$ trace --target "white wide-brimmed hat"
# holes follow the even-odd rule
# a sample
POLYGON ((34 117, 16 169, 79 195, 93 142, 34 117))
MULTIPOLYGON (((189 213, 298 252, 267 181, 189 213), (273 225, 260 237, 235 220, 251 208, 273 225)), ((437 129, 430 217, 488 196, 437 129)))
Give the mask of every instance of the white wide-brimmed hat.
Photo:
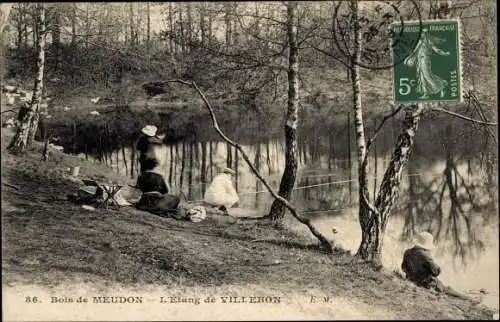
POLYGON ((153 125, 147 125, 143 128, 142 128, 141 132, 148 136, 152 137, 156 135, 157 129, 157 127, 153 125))
POLYGON ((232 175, 235 175, 236 172, 233 169, 226 167, 224 168, 223 168, 222 172, 225 173, 232 175))
POLYGON ((414 245, 425 249, 431 250, 435 248, 434 241, 434 237, 428 232, 421 232, 417 237, 414 245))

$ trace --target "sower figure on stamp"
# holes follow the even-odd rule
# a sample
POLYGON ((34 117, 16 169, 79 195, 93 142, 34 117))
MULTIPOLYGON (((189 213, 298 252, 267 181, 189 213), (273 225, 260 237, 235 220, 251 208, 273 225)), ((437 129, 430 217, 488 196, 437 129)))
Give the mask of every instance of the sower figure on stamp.
POLYGON ((461 298, 469 298, 464 295, 443 284, 438 278, 442 270, 432 257, 432 252, 435 248, 433 236, 427 232, 421 232, 418 236, 414 247, 406 250, 403 257, 402 268, 403 272, 406 274, 406 278, 414 283, 418 286, 423 287, 453 296, 461 298))
POLYGON ((426 27, 422 31, 422 35, 420 40, 414 50, 412 54, 405 59, 404 64, 410 67, 415 67, 416 71, 417 85, 416 92, 423 95, 419 99, 427 99, 431 95, 439 93, 441 98, 444 97, 444 91, 448 82, 433 72, 431 65, 431 56, 434 54, 438 54, 444 56, 449 56, 450 52, 441 50, 436 46, 446 41, 445 40, 432 36, 426 27))

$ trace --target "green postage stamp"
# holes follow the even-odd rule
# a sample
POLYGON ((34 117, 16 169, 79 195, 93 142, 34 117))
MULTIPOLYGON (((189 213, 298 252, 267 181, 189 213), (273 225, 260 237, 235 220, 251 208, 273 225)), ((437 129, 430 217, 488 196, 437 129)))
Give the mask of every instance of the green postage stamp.
POLYGON ((431 20, 429 21, 396 23, 391 26, 392 54, 394 63, 393 72, 393 94, 395 103, 422 102, 436 102, 440 101, 453 102, 460 102, 462 98, 460 39, 460 25, 458 20, 431 20))

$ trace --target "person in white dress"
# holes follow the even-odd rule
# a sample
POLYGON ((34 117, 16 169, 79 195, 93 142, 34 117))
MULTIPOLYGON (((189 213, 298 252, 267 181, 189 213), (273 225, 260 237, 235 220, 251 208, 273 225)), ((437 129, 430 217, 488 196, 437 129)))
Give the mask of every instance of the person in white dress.
POLYGON ((225 213, 227 213, 227 209, 228 209, 236 205, 239 201, 239 197, 233 185, 232 178, 235 174, 235 171, 229 168, 224 168, 221 173, 215 176, 211 183, 207 189, 204 196, 204 202, 212 206, 217 207, 225 213))

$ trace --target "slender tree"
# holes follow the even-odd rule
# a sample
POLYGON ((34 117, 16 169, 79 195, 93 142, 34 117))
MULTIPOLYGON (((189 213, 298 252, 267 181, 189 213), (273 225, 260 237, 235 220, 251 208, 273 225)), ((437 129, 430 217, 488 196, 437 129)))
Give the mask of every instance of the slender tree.
POLYGON ((52 41, 52 45, 55 55, 56 65, 56 69, 60 69, 62 66, 62 58, 61 35, 61 14, 59 5, 55 5, 51 7, 52 11, 52 23, 51 27, 52 41))
POLYGON ((150 2, 146 2, 146 6, 147 22, 147 35, 146 37, 147 45, 148 53, 150 49, 151 33, 151 21, 150 6, 150 2))
POLYGON ((173 6, 172 2, 169 2, 168 7, 168 22, 170 35, 169 40, 169 47, 171 52, 173 53, 177 53, 178 49, 177 47, 178 47, 177 43, 175 43, 175 48, 173 38, 174 29, 173 14, 174 16, 173 10, 173 6))
POLYGON ((225 17, 224 15, 225 27, 225 44, 228 49, 231 45, 232 35, 232 28, 231 9, 231 5, 229 2, 225 2, 227 3, 224 3, 224 11, 225 17))
POLYGON ((133 48, 134 45, 135 47, 135 36, 134 17, 134 11, 133 4, 131 1, 129 4, 129 19, 130 37, 130 42, 133 48))
POLYGON ((20 123, 16 133, 8 147, 11 152, 18 153, 23 153, 31 145, 37 130, 39 118, 40 105, 42 97, 45 59, 45 5, 42 3, 36 3, 37 20, 37 49, 38 53, 37 68, 38 69, 33 91, 32 100, 30 104, 22 107, 19 112, 18 119, 20 123))
MULTIPOLYGON (((367 152, 365 143, 365 135, 361 97, 361 88, 360 69, 358 63, 361 57, 361 34, 360 25, 358 22, 358 0, 351 0, 350 7, 354 23, 353 34, 354 32, 353 51, 349 66, 351 79, 353 100, 353 109, 355 132, 355 139, 357 151, 358 171, 358 193, 360 201, 365 200, 362 198, 369 198, 368 181, 368 172, 367 165, 365 161, 367 152)), ((360 202, 358 217, 362 227, 366 227, 369 220, 369 211, 364 203, 360 202)), ((366 232, 362 228, 362 240, 366 232)))
MULTIPOLYGON (((299 104, 299 85, 298 81, 299 63, 299 53, 297 39, 297 11, 298 3, 290 0, 287 4, 287 27, 289 54, 288 55, 288 105, 286 115, 286 120, 284 129, 285 133, 285 169, 280 184, 279 195, 286 200, 290 200, 291 194, 295 184, 298 169, 297 152, 297 132, 299 104)), ((280 200, 275 200, 272 205, 268 216, 275 220, 283 220, 285 213, 285 206, 280 200)))

